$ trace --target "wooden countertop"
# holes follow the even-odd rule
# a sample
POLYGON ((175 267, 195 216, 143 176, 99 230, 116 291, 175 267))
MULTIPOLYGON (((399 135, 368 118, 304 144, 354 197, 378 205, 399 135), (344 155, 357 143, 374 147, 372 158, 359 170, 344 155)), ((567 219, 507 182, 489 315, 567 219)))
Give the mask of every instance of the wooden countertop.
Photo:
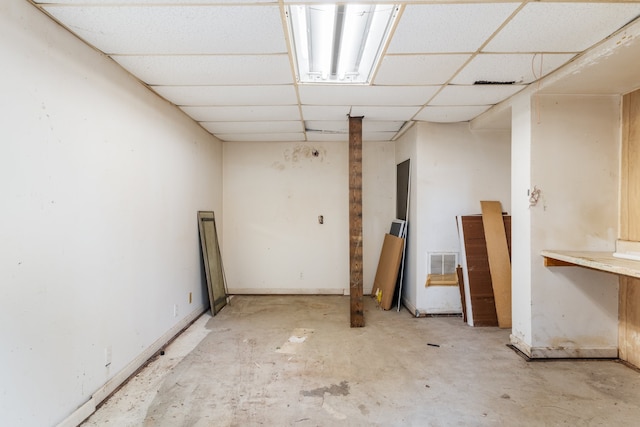
POLYGON ((578 266, 630 277, 640 278, 640 261, 619 258, 613 256, 613 252, 572 251, 542 250, 541 254, 544 258, 544 265, 548 267, 563 266, 578 266))

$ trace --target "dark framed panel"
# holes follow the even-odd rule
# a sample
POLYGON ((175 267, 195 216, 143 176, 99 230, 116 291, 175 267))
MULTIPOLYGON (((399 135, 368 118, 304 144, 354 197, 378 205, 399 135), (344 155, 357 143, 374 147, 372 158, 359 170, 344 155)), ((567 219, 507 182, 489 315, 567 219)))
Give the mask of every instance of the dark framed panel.
POLYGON ((198 211, 198 218, 200 241, 206 279, 210 304, 212 315, 216 315, 227 303, 227 295, 221 256, 217 235, 214 212, 210 211, 198 211))

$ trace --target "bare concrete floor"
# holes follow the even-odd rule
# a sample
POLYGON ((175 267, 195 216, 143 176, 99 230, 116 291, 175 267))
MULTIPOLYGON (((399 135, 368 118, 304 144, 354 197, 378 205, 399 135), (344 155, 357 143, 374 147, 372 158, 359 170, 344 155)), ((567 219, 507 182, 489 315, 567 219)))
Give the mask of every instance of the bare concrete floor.
POLYGON ((205 314, 166 349, 166 354, 158 357, 114 395, 82 425, 89 426, 470 426, 634 426, 640 425, 640 373, 614 361, 573 361, 527 362, 508 347, 509 331, 496 328, 474 328, 466 326, 459 317, 433 318, 414 318, 406 310, 381 312, 370 298, 365 298, 365 328, 349 328, 349 296, 239 296, 213 318, 205 314))

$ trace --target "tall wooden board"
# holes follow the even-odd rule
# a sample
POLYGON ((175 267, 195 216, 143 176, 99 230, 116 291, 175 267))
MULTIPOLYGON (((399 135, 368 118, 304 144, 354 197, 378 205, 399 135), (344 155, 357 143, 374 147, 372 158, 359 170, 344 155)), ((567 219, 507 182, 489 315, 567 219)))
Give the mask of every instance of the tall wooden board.
POLYGON ((495 303, 498 325, 501 328, 510 328, 512 324, 511 287, 511 268, 508 244, 504 226, 501 204, 497 201, 481 201, 483 225, 485 233, 485 237, 495 303))
POLYGON ((349 228, 350 250, 350 327, 364 327, 363 286, 363 275, 362 216, 362 117, 349 117, 349 228))
POLYGON ((404 243, 404 239, 390 234, 386 234, 384 240, 374 281, 372 292, 372 296, 380 295, 379 304, 382 309, 387 310, 391 308, 396 287, 396 280, 398 275, 402 257, 404 243))
POLYGON ((460 216, 461 234, 463 238, 462 244, 464 245, 466 271, 468 280, 468 292, 465 296, 469 303, 469 309, 467 315, 470 319, 473 326, 498 326, 495 304, 491 282, 484 231, 481 216, 477 215, 460 216))
MULTIPOLYGON (((624 95, 622 106, 622 139, 621 162, 620 215, 619 238, 626 241, 640 242, 640 90, 624 95)), ((635 278, 620 276, 619 281, 619 358, 640 368, 640 280, 635 278)))

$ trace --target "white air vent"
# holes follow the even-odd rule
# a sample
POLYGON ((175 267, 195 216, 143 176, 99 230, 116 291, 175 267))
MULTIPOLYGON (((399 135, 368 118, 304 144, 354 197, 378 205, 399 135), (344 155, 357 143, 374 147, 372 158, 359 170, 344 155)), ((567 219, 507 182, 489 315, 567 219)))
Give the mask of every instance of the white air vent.
POLYGON ((458 254, 456 253, 429 253, 429 274, 436 275, 451 274, 456 273, 456 270, 458 254))

